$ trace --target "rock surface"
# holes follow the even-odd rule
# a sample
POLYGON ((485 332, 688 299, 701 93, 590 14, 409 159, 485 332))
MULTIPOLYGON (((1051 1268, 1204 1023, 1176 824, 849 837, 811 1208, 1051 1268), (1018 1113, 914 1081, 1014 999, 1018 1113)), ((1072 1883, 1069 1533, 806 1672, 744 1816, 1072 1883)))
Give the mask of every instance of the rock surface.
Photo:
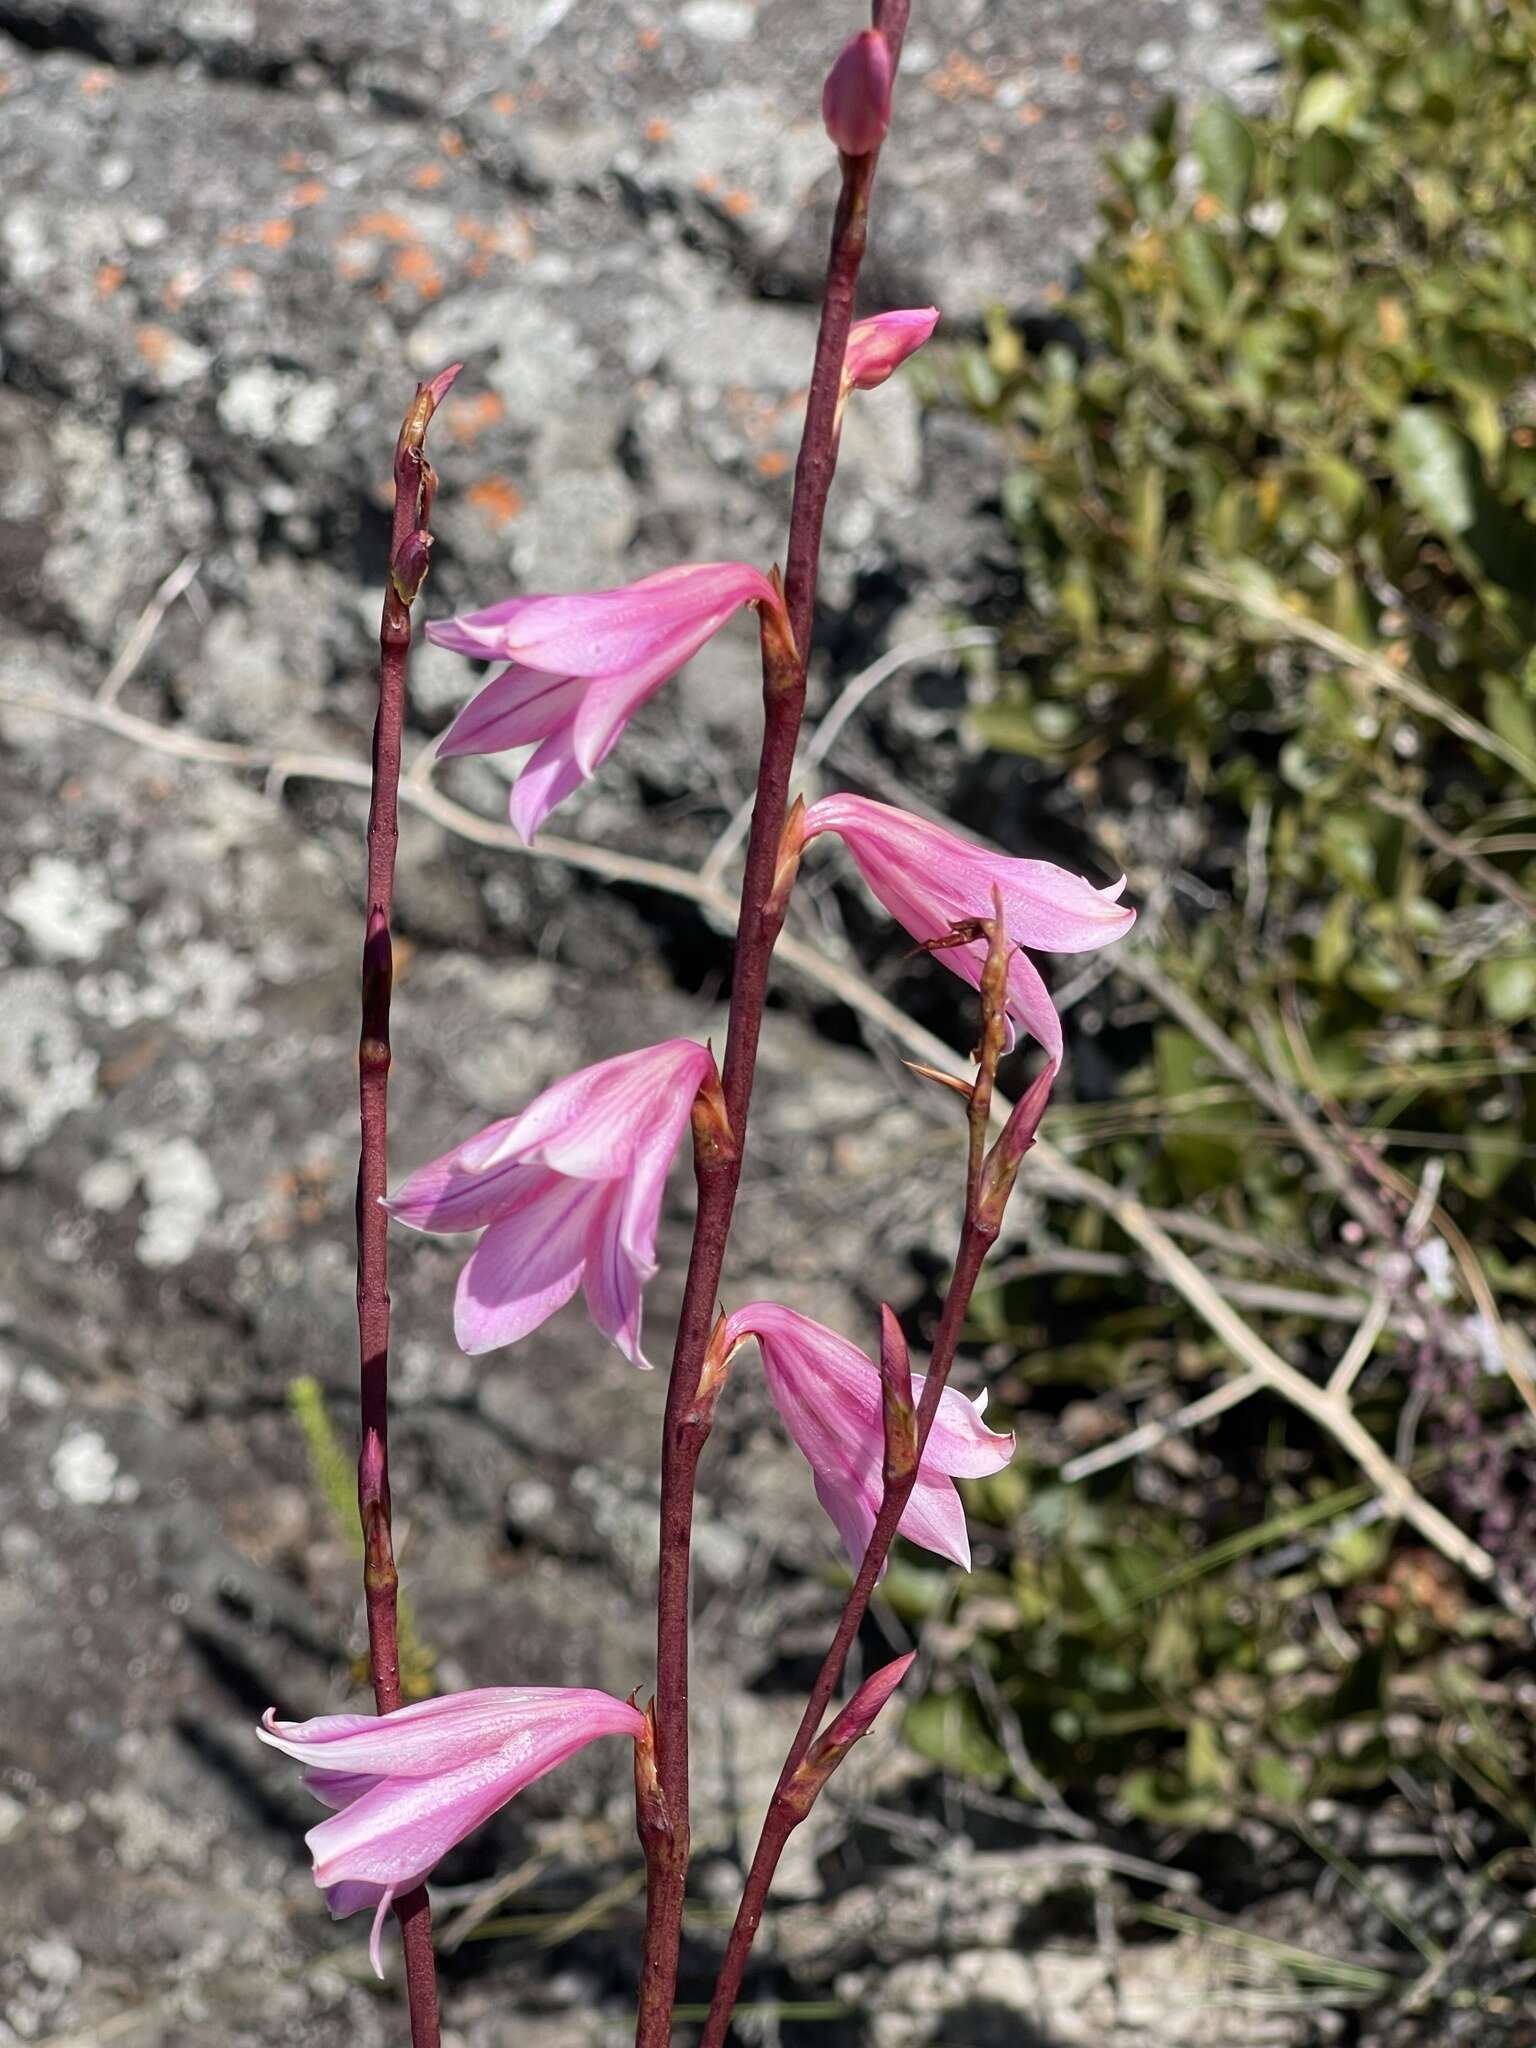
MULTIPOLYGON (((469 0, 409 9, 396 0, 7 0, 0 12, 7 202, 0 220, 0 527, 3 1044, 0 1066, 0 1522, 5 1630, 0 1827, 11 1872, 0 1918, 0 2042, 382 2045, 401 2025, 366 1977, 359 1923, 326 1923, 298 1839, 315 1810, 249 1730, 266 1704, 308 1714, 353 1698, 355 1563, 311 1473, 287 1392, 309 1374, 348 1434, 360 795, 289 770, 275 789, 218 749, 364 758, 391 441, 412 377, 461 356, 468 366, 433 435, 443 481, 430 612, 531 588, 620 580, 680 558, 779 553, 834 170, 814 105, 839 24, 809 0, 469 0), (118 705, 210 755, 185 759, 61 717, 105 684, 118 705)), ((447 1329, 454 1246, 414 1240, 396 1248, 398 1471, 404 1576, 441 1684, 584 1681, 622 1692, 647 1680, 660 1378, 637 1378, 571 1313, 513 1359, 471 1365, 447 1329)), ((1251 0, 918 9, 883 186, 865 304, 937 301, 959 335, 992 303, 1038 308, 1086 244, 1100 149, 1173 83, 1250 92, 1264 58, 1251 0)), ((419 1160, 574 1063, 677 1031, 720 1036, 725 943, 686 904, 463 841, 414 814, 402 833, 395 1157, 419 1160)), ((930 1110, 795 989, 769 1022, 759 1138, 730 1275, 737 1292, 775 1290, 850 1331, 868 1330, 879 1298, 918 1302, 951 1228, 953 1161, 930 1110)), ((702 1888, 724 1901, 835 1601, 832 1543, 753 1374, 740 1373, 707 1463, 698 1555, 702 1888)), ((624 1759, 613 1746, 536 1789, 443 1869, 446 1921, 496 1874, 526 1866, 508 1937, 458 1947, 447 1965, 450 2036, 462 2048, 582 2048, 623 2037, 636 1916, 624 1759), (596 1872, 617 1889, 595 1926, 576 1917, 596 1872)), ((958 415, 925 414, 899 379, 850 415, 828 535, 817 695, 984 583, 995 456, 958 415)), ((749 785, 756 659, 741 625, 650 706, 606 770, 559 817, 562 834, 695 865, 749 785)), ((1048 2018, 1044 1956, 977 1975, 932 1912, 882 1980, 868 1909, 814 1959, 787 1934, 763 1995, 831 1987, 845 2016, 814 2031, 825 2048, 1003 2041, 1087 2038, 1048 2018)), ((908 1765, 871 1743, 786 1868, 784 1898, 810 1914, 860 1799, 901 1801, 908 1765)), ((422 649, 412 670, 416 746, 463 700, 466 665, 422 649)), ((941 793, 954 711, 900 696, 912 774, 941 793)), ((663 1357, 685 1256, 690 1194, 674 1187, 648 1316, 663 1357)), ((491 817, 505 801, 495 769, 470 763, 444 784, 491 817)), ((1089 1911, 1073 1922, 1084 1986, 1098 1969, 1089 1911)), ((1174 2048, 1152 2002, 1126 2040, 1174 2048)))

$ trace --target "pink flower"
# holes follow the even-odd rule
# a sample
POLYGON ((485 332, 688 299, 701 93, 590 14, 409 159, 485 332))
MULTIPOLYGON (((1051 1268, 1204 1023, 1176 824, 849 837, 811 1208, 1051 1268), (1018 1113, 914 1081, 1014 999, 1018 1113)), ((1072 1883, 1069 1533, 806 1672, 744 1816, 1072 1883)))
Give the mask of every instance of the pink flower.
POLYGON ((928 341, 941 315, 936 307, 895 310, 857 322, 850 330, 843 368, 843 390, 872 390, 888 379, 902 362, 928 341))
POLYGON ((689 1040, 675 1039, 580 1070, 554 1084, 517 1115, 497 1122, 410 1175, 383 1204, 393 1217, 424 1232, 455 1233, 489 1226, 460 1274, 455 1305, 455 1333, 462 1350, 473 1356, 516 1341, 547 1320, 582 1284, 593 1321, 636 1366, 649 1366, 640 1349, 642 1289, 655 1272, 655 1241, 666 1175, 700 1087, 716 1075, 710 1050, 689 1040))
POLYGON ((782 610, 782 601, 767 577, 743 563, 681 565, 612 591, 512 598, 489 608, 428 624, 427 637, 436 644, 468 656, 508 661, 467 704, 438 745, 440 756, 486 754, 541 742, 516 782, 510 801, 510 820, 528 843, 550 813, 603 763, 637 709, 682 668, 744 602, 782 610))
POLYGON ((862 156, 877 148, 889 129, 894 71, 890 46, 883 34, 872 27, 855 35, 844 46, 831 67, 823 88, 822 109, 825 131, 844 155, 862 156))
POLYGON ((345 1714, 284 1723, 269 1708, 258 1738, 305 1765, 304 1784, 333 1814, 307 1833, 316 1883, 324 1889, 334 1918, 374 1908, 370 1956, 380 1977, 383 1922, 394 1897, 419 1885, 443 1856, 519 1792, 596 1738, 614 1733, 638 1737, 646 1724, 633 1706, 593 1689, 501 1687, 444 1696, 385 1715, 345 1714))
MULTIPOLYGON (((792 1438, 810 1463, 818 1500, 834 1522, 855 1566, 863 1559, 881 1504, 884 1443, 880 1371, 858 1347, 812 1319, 770 1301, 749 1304, 726 1319, 723 1335, 729 1348, 753 1336, 758 1342, 771 1396, 792 1438)), ((899 1533, 969 1570, 970 1556, 964 1511, 951 1479, 989 1475, 1002 1469, 1013 1455, 1014 1437, 987 1431, 981 1419, 983 1407, 948 1387, 944 1388, 899 1533)), ((914 1399, 921 1401, 925 1377, 913 1376, 914 1399)))
MULTIPOLYGON (((1122 937, 1134 923, 1136 911, 1118 903, 1125 879, 1103 889, 1052 863, 995 853, 901 810, 844 792, 814 803, 804 815, 804 838, 831 831, 841 836, 865 880, 884 908, 921 944, 941 938, 956 924, 993 917, 993 889, 1001 890, 1009 938, 1016 944, 1064 954, 1095 950, 1122 937)), ((1039 973, 1023 954, 1015 951, 1008 967, 1008 1008, 1011 1021, 1028 1030, 1058 1066, 1064 1051, 1060 1021, 1039 973)), ((982 938, 938 951, 934 957, 977 988, 987 947, 982 938)))

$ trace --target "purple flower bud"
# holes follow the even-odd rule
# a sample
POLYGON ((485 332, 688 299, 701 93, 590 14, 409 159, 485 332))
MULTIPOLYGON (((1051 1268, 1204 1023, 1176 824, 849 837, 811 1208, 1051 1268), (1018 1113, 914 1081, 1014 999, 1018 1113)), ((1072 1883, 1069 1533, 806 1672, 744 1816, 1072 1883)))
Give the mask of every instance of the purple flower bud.
POLYGON ((828 135, 841 152, 850 156, 864 156, 878 147, 888 130, 891 110, 894 66, 889 44, 881 32, 871 28, 852 37, 837 57, 825 82, 822 99, 823 119, 828 135))

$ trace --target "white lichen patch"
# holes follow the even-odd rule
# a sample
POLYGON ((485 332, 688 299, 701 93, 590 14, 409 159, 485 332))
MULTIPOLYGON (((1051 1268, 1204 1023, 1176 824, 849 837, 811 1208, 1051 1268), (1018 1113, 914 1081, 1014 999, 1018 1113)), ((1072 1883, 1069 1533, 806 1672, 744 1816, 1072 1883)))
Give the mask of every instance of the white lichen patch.
POLYGON ((54 1491, 63 1499, 81 1507, 131 1502, 139 1495, 138 1481, 120 1473, 118 1460, 99 1433, 91 1430, 74 1430, 64 1437, 50 1459, 50 1474, 54 1491))
POLYGON ((90 1103, 96 1095, 97 1056, 83 1045, 72 1011, 68 984, 55 972, 41 969, 8 974, 0 1040, 0 1101, 9 1105, 13 1113, 0 1119, 0 1167, 14 1169, 49 1136, 65 1115, 90 1103))
POLYGON ((14 884, 2 902, 6 914, 21 928, 33 950, 47 960, 94 960, 109 936, 127 921, 127 909, 111 899, 105 870, 45 854, 35 859, 25 875, 14 884))

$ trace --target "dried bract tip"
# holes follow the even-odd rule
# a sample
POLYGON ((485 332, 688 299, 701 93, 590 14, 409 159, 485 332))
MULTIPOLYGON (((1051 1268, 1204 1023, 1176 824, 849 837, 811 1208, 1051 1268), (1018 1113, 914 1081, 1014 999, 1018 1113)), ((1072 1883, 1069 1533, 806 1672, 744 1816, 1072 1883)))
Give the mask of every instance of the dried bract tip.
POLYGON ((773 594, 771 600, 756 600, 759 617, 765 688, 769 690, 794 686, 800 679, 799 656, 789 619, 782 575, 776 564, 767 578, 773 594))
MULTIPOLYGON (((657 1844, 672 1845, 674 1833, 666 1800, 660 1781, 656 1752, 656 1727, 653 1700, 642 1713, 642 1725, 634 1734, 634 1773, 637 1831, 642 1844, 649 1848, 657 1844)), ((635 1706, 635 1696, 631 1694, 630 1704, 635 1706)))
POLYGON ((887 1487, 911 1474, 917 1467, 917 1430, 909 1347, 894 1311, 888 1304, 882 1304, 880 1362, 884 1448, 882 1478, 887 1487))
POLYGON ((737 1158, 737 1148, 727 1112, 718 1070, 711 1056, 708 1068, 701 1081, 690 1111, 695 1148, 696 1163, 701 1166, 717 1164, 737 1158))
POLYGON ((690 1429, 708 1431, 727 1380, 731 1361, 743 1341, 733 1336, 727 1316, 722 1309, 718 1314, 707 1344, 694 1399, 684 1419, 690 1429))
POLYGON ((806 808, 803 797, 797 797, 788 814, 780 839, 772 885, 765 907, 765 915, 771 921, 783 920, 797 875, 805 840, 804 820, 806 808))
POLYGON ((973 1082, 951 1075, 935 1067, 919 1062, 904 1059, 902 1064, 919 1077, 933 1082, 961 1096, 969 1103, 973 1094, 973 1082))
POLYGON ((822 95, 823 120, 829 137, 845 156, 864 156, 878 147, 889 129, 894 71, 890 45, 879 30, 871 28, 853 36, 843 48, 827 76, 822 95))

